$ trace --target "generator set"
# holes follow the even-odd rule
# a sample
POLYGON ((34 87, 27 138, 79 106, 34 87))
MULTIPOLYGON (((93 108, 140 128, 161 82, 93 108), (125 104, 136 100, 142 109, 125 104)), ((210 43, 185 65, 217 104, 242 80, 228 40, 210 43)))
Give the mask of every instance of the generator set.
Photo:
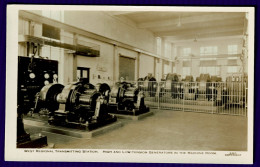
POLYGON ((204 100, 211 101, 209 100, 216 101, 216 105, 220 105, 226 102, 227 94, 226 89, 226 85, 220 82, 222 81, 221 77, 215 76, 211 76, 208 74, 202 74, 198 77, 196 78, 196 82, 194 82, 193 77, 194 76, 186 76, 184 79, 180 80, 180 76, 174 73, 170 73, 166 75, 166 79, 162 79, 163 82, 160 82, 158 87, 160 94, 160 96, 167 94, 167 92, 170 92, 173 99, 180 98, 178 99, 193 100, 201 100, 206 101, 204 100))
MULTIPOLYGON (((92 130, 104 125, 114 122, 118 119, 115 116, 108 114, 108 100, 109 90, 101 92, 97 91, 94 85, 87 83, 81 82, 77 82, 64 86, 60 84, 50 84, 43 87, 39 93, 37 103, 40 105, 35 108, 39 108, 43 107, 48 110, 48 120, 49 124, 74 128, 85 130, 92 130)), ((104 86, 102 83, 99 88, 107 87, 108 85, 104 86)))
POLYGON ((225 84, 221 83, 222 82, 222 78, 217 76, 211 76, 210 81, 208 84, 208 89, 207 87, 206 95, 208 100, 216 101, 216 105, 223 105, 221 104, 227 100, 225 100, 226 96, 226 93, 225 84))
POLYGON ((244 75, 240 74, 232 74, 232 75, 227 77, 226 80, 226 91, 228 96, 227 100, 227 104, 229 105, 233 104, 234 105, 244 106, 246 101, 245 96, 247 92, 246 93, 246 89, 248 86, 248 77, 245 73, 244 75))
POLYGON ((148 93, 150 97, 154 97, 156 95, 157 85, 156 79, 150 74, 147 75, 147 76, 143 78, 139 78, 138 81, 138 85, 139 91, 143 91, 148 92, 148 93))
POLYGON ((197 90, 197 85, 194 81, 193 83, 193 76, 186 76, 184 80, 183 81, 183 89, 184 99, 192 100, 196 100, 198 93, 197 95, 198 88, 197 90))
POLYGON ((35 95, 40 91, 42 87, 51 83, 57 83, 58 81, 58 61, 53 60, 43 59, 31 57, 26 57, 18 56, 18 89, 18 96, 22 96, 22 98, 19 98, 18 101, 19 104, 23 104, 23 105, 19 107, 23 107, 22 111, 26 114, 32 110, 35 106, 35 95))
POLYGON ((209 100, 208 94, 210 79, 210 75, 208 74, 200 74, 200 76, 196 78, 196 82, 198 82, 198 100, 207 100, 205 99, 209 100))
POLYGON ((174 98, 183 98, 183 84, 181 82, 180 75, 179 75, 175 73, 168 73, 165 80, 164 78, 162 81, 165 81, 161 83, 160 88, 160 95, 163 95, 167 93, 167 92, 171 92, 171 97, 174 98))
POLYGON ((146 106, 144 102, 144 92, 139 90, 135 85, 127 82, 117 82, 112 88, 110 93, 109 104, 109 112, 112 113, 122 114, 131 115, 138 115, 149 111, 149 107, 146 106))

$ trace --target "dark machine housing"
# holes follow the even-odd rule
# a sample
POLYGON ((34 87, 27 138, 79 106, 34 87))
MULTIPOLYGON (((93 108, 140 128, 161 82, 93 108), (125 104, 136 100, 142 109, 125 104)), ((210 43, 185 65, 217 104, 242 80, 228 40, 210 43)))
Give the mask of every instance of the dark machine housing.
POLYGON ((210 75, 208 74, 200 74, 200 77, 197 77, 196 80, 198 83, 199 81, 198 86, 198 100, 205 100, 209 98, 208 95, 209 88, 210 84, 209 85, 210 81, 210 75))
POLYGON ((197 91, 198 91, 197 87, 197 83, 193 82, 193 76, 189 75, 191 76, 186 76, 183 83, 183 89, 184 99, 192 100, 196 100, 197 98, 197 91))
POLYGON ((110 95, 109 102, 109 112, 114 113, 123 114, 134 115, 138 115, 149 111, 149 107, 147 107, 144 103, 144 93, 143 91, 139 91, 138 88, 133 85, 133 84, 125 82, 117 82, 112 88, 110 95))
MULTIPOLYGON (((109 123, 115 122, 117 119, 116 117, 111 115, 107 113, 108 107, 108 100, 109 90, 101 92, 97 91, 94 85, 88 83, 80 82, 75 83, 64 86, 60 84, 51 84, 47 85, 41 89, 38 99, 38 103, 41 104, 40 107, 44 106, 48 109, 49 113, 49 124, 69 127, 81 129, 86 130, 92 130, 109 123)), ((101 87, 105 87, 102 84, 101 87)))
POLYGON ((180 75, 179 75, 175 73, 168 73, 166 77, 166 79, 162 79, 162 81, 165 81, 161 83, 160 88, 160 96, 162 96, 168 92, 172 92, 171 93, 172 98, 183 98, 183 84, 179 81, 181 81, 180 79, 180 75))
POLYGON ((232 74, 232 75, 227 77, 226 80, 226 93, 228 96, 228 98, 226 98, 227 104, 226 104, 228 107, 236 105, 241 107, 246 105, 246 96, 247 92, 246 88, 248 88, 248 75, 246 74, 232 74))
POLYGON ((138 87, 140 91, 148 92, 148 93, 150 97, 154 97, 156 94, 157 89, 158 85, 155 78, 151 75, 148 74, 147 76, 143 78, 139 78, 138 81, 138 87))

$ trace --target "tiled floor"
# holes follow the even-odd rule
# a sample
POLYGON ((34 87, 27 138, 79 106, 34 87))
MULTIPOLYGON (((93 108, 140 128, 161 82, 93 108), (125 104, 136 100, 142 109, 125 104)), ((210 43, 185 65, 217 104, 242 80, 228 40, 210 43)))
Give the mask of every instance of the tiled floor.
MULTIPOLYGON (((156 110, 154 115, 138 121, 127 121, 121 120, 125 123, 123 127, 114 130, 104 134, 95 137, 91 139, 78 138, 56 134, 45 132, 40 133, 47 135, 49 143, 54 143, 56 148, 81 148, 104 149, 135 149, 142 150, 140 149, 159 150, 196 150, 235 151, 243 151, 247 150, 247 117, 198 113, 176 111, 164 110, 156 110)), ((27 132, 35 133, 40 131, 35 127, 25 125, 27 132)))

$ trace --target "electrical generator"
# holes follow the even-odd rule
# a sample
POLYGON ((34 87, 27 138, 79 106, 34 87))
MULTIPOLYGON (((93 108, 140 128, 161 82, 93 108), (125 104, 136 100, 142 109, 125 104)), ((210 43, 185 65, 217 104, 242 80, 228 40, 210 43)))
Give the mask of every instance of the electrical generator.
MULTIPOLYGON (((74 128, 85 130, 92 130, 104 125, 114 122, 118 119, 115 116, 108 114, 108 105, 109 91, 99 92, 94 85, 87 83, 81 82, 77 82, 64 86, 60 84, 51 84, 44 86, 41 90, 38 95, 38 103, 45 107, 48 111, 49 120, 48 118, 49 124, 74 128)), ((100 87, 106 87, 101 84, 100 87)))
POLYGON ((156 79, 151 75, 153 74, 148 74, 147 76, 143 78, 139 78, 138 81, 138 87, 140 91, 143 91, 148 92, 148 93, 150 97, 154 97, 156 94, 158 83, 157 85, 156 79))
POLYGON ((197 96, 197 83, 193 82, 193 76, 186 76, 184 80, 183 87, 183 89, 184 99, 191 100, 196 100, 197 96))
POLYGON ((199 81, 198 86, 198 98, 196 99, 201 100, 209 100, 208 97, 209 84, 210 80, 210 75, 208 74, 200 74, 200 78, 199 76, 196 80, 198 83, 199 81))
POLYGON ((160 84, 160 95, 164 95, 168 93, 166 92, 170 92, 172 98, 183 98, 183 85, 180 81, 180 75, 179 75, 175 73, 168 73, 165 80, 163 79, 161 80, 166 82, 162 82, 161 86, 160 84))
POLYGON ((118 82, 112 87, 109 100, 109 112, 112 113, 122 114, 131 115, 138 115, 149 111, 149 107, 147 107, 144 103, 144 95, 143 91, 139 91, 133 84, 125 82, 118 82))

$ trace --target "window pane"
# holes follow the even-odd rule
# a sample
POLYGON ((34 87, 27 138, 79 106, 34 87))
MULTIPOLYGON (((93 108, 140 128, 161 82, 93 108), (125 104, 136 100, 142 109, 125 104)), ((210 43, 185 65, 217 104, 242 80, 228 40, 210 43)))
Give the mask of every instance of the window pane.
POLYGON ((237 54, 238 52, 238 46, 236 45, 228 45, 228 54, 237 54))
POLYGON ((157 48, 157 54, 160 55, 161 55, 161 38, 159 37, 156 38, 157 48))
POLYGON ((217 55, 218 54, 218 50, 217 46, 208 46, 206 47, 200 47, 200 55, 217 55))
POLYGON ((88 71, 87 70, 83 70, 83 78, 87 78, 88 74, 87 73, 88 71))
POLYGON ((183 56, 189 56, 191 53, 191 48, 183 48, 183 56))
POLYGON ((238 66, 229 66, 228 69, 228 73, 238 73, 239 71, 238 70, 238 66))
POLYGON ((190 69, 190 67, 183 67, 183 78, 187 77, 186 76, 191 74, 190 69))

